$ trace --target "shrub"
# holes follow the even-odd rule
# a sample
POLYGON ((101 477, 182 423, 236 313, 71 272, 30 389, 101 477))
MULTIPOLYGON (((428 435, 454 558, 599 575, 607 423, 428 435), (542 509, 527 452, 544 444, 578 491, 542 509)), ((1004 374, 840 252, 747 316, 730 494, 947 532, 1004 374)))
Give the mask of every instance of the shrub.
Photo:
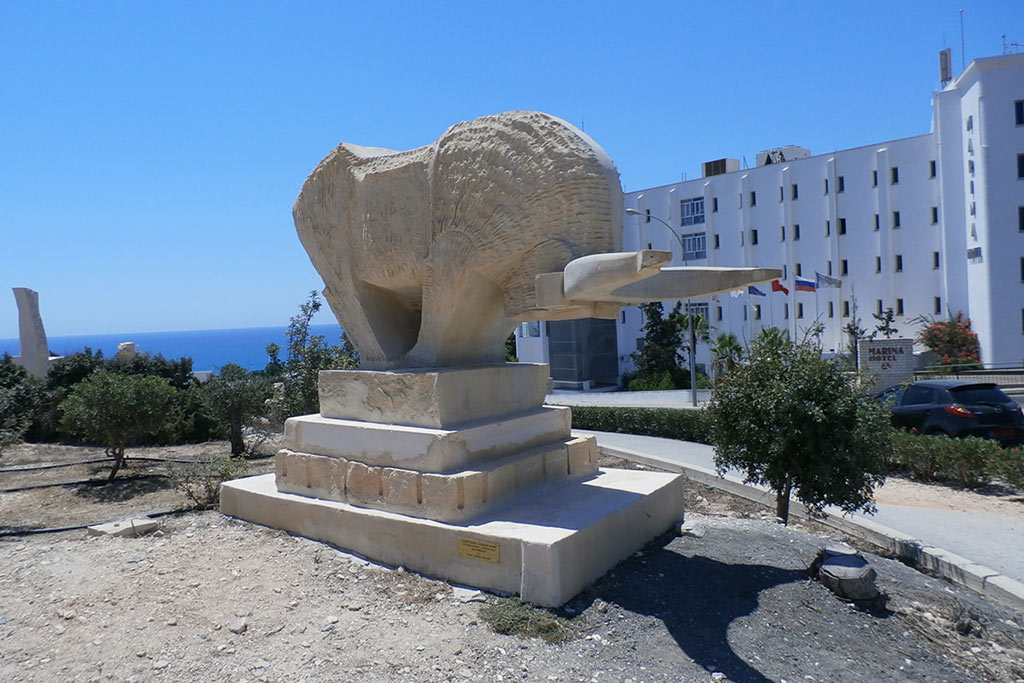
POLYGON ((9 355, 5 354, 0 360, 0 455, 6 447, 20 441, 28 429, 41 405, 42 389, 40 382, 29 375, 25 369, 15 364, 9 355))
POLYGON ((976 332, 971 331, 971 322, 959 311, 955 317, 945 321, 930 319, 923 320, 925 326, 918 335, 917 341, 937 353, 942 365, 964 365, 980 367, 980 346, 976 332))
POLYGON ((236 456, 244 454, 246 450, 243 434, 243 428, 251 426, 267 413, 267 401, 272 393, 272 385, 265 377, 249 372, 236 364, 227 364, 220 369, 219 374, 210 379, 201 389, 202 401, 208 412, 219 424, 223 432, 227 433, 231 446, 231 455, 236 456))
POLYGON ((245 473, 245 464, 242 459, 233 457, 216 457, 209 462, 193 465, 183 465, 171 476, 172 483, 176 489, 180 491, 198 508, 208 508, 219 503, 220 486, 222 482, 238 478, 245 473))
POLYGON ((175 391, 165 378, 139 375, 125 375, 99 371, 74 386, 60 406, 62 413, 61 426, 68 431, 104 446, 107 454, 115 460, 108 480, 113 480, 117 472, 126 463, 125 448, 136 437, 156 432, 163 425, 175 391))
POLYGON ((820 349, 809 343, 786 342, 753 344, 749 363, 738 367, 720 378, 707 409, 718 470, 734 467, 744 470, 746 481, 769 486, 776 494, 776 516, 785 524, 788 520, 790 494, 795 495, 810 511, 819 512, 827 505, 835 505, 847 512, 872 509, 872 490, 884 480, 891 448, 888 410, 869 396, 865 385, 852 378, 840 364, 821 357, 820 349))
POLYGON ((688 409, 638 408, 586 406, 572 408, 572 428, 652 436, 703 443, 709 443, 709 427, 705 410, 688 409))
POLYGON ((1024 491, 1024 450, 1019 448, 999 449, 990 455, 989 468, 992 475, 1000 479, 1010 486, 1020 491, 1024 491))
POLYGON ((517 635, 521 637, 538 637, 549 643, 560 643, 568 640, 573 636, 573 631, 567 622, 545 610, 520 601, 521 600, 502 598, 494 604, 485 606, 480 611, 480 616, 491 628, 494 632, 504 635, 517 635))

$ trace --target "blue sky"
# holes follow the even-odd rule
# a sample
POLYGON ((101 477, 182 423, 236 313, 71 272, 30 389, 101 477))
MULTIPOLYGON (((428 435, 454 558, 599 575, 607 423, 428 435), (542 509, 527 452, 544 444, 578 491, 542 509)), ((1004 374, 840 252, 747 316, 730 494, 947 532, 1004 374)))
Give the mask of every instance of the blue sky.
POLYGON ((18 336, 14 285, 39 290, 43 319, 50 335, 283 326, 309 291, 322 287, 295 234, 289 210, 307 174, 340 141, 402 150, 429 144, 454 122, 512 109, 544 110, 584 128, 616 161, 626 191, 698 176, 701 161, 728 156, 752 162, 760 149, 795 143, 819 153, 924 133, 930 128, 930 95, 938 85, 937 51, 952 46, 956 71, 961 66, 959 8, 965 8, 966 59, 1001 54, 1003 36, 1024 43, 1024 8, 1019 0, 975 2, 456 2, 38 2, 6 0, 0 11, 0 339, 18 336))

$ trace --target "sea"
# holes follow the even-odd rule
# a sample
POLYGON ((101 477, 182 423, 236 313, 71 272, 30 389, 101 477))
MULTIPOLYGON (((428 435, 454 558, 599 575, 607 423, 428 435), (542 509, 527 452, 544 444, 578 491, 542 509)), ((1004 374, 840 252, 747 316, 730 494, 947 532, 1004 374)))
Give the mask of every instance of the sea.
MULTIPOLYGON (((284 327, 264 327, 260 328, 105 334, 91 335, 47 336, 47 342, 52 355, 69 355, 90 348, 93 352, 102 351, 105 358, 114 358, 120 342, 135 342, 137 352, 143 352, 153 356, 161 355, 170 361, 189 356, 193 361, 192 368, 196 371, 216 370, 228 363, 233 363, 250 370, 262 370, 269 361, 265 349, 270 342, 281 346, 280 358, 284 360, 287 356, 286 347, 287 341, 284 327)), ((339 343, 342 330, 339 325, 310 325, 310 334, 324 336, 326 343, 333 345, 339 343)), ((13 356, 19 354, 19 340, 15 339, 0 339, 0 356, 7 353, 13 356)))

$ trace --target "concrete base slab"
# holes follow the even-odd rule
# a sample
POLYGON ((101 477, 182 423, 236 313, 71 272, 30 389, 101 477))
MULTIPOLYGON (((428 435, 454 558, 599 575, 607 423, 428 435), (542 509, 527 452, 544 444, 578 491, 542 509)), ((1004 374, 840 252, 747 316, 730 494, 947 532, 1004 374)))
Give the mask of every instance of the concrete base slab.
POLYGON ((328 543, 392 565, 398 565, 461 584, 520 595, 523 600, 543 606, 560 606, 633 552, 683 518, 683 476, 668 473, 602 469, 592 478, 548 491, 477 520, 457 525, 349 505, 343 503, 278 492, 272 473, 223 483, 221 490, 221 509, 224 514, 328 543))
POLYGON ((90 526, 87 529, 88 535, 93 536, 103 535, 110 536, 140 536, 156 530, 158 526, 158 521, 146 518, 140 518, 106 523, 90 526))

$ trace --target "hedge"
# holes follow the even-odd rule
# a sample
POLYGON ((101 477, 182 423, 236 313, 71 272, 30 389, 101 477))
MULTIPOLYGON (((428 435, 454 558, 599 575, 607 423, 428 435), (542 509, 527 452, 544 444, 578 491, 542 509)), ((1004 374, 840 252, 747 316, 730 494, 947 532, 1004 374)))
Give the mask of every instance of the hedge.
POLYGON ((572 427, 580 429, 651 436, 704 443, 710 443, 708 421, 704 409, 633 408, 621 407, 573 406, 572 411, 572 427))

